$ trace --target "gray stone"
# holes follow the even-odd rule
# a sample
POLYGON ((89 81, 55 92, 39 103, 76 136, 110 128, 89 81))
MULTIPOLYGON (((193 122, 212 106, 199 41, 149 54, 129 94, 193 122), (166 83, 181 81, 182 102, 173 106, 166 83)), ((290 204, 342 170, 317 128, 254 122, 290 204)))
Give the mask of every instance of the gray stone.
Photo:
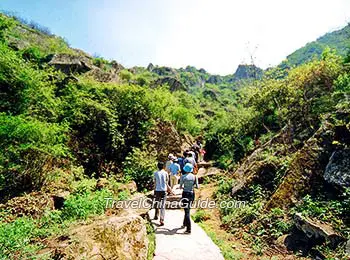
POLYGON ((346 254, 350 257, 350 239, 349 239, 346 244, 345 246, 345 250, 346 254))
POLYGON ((340 150, 334 151, 329 160, 329 162, 326 167, 324 174, 324 179, 329 183, 337 187, 341 187, 345 188, 350 187, 350 149, 343 149, 345 150, 340 150))
POLYGON ((49 255, 51 258, 58 259, 123 259, 128 260, 147 259, 148 245, 148 240, 145 222, 141 217, 130 212, 130 214, 123 216, 118 216, 104 217, 93 221, 88 224, 78 226, 70 231, 66 236, 60 237, 52 241, 47 241, 47 247, 37 253, 38 258, 49 255))
POLYGON ((93 69, 94 67, 92 64, 91 60, 87 57, 83 56, 79 56, 68 54, 60 53, 62 54, 56 54, 49 57, 47 57, 51 60, 47 64, 51 65, 57 69, 67 74, 74 73, 84 73, 89 71, 93 69))
POLYGON ((187 90, 186 86, 185 86, 178 80, 172 77, 161 77, 163 78, 158 78, 157 80, 153 82, 153 86, 156 87, 164 85, 168 85, 169 86, 169 90, 173 92, 176 91, 182 90, 185 91, 187 90))
POLYGON ((339 243, 344 241, 345 239, 340 235, 336 232, 333 229, 330 225, 325 224, 318 221, 309 219, 310 218, 305 217, 300 213, 296 213, 293 218, 295 225, 299 230, 303 231, 308 238, 313 240, 318 241, 321 243, 325 241, 329 241, 332 247, 335 248, 339 243))

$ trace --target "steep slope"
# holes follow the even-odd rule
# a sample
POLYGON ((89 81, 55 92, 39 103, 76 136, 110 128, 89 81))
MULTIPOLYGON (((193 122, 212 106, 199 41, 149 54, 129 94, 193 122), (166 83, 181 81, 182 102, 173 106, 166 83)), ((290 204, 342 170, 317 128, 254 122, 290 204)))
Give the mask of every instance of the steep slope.
POLYGON ((328 47, 332 49, 335 49, 337 54, 344 56, 348 53, 350 46, 350 24, 339 30, 328 33, 320 37, 315 41, 308 43, 303 47, 297 50, 291 54, 287 56, 287 61, 280 66, 297 66, 305 63, 309 61, 314 58, 319 58, 324 50, 328 47))

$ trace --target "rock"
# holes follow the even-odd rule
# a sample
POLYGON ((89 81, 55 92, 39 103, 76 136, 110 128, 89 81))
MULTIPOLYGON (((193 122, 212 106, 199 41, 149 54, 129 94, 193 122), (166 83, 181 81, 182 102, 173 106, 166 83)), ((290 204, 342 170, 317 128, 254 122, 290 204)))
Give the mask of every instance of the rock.
POLYGON ((345 188, 350 187, 350 149, 346 149, 342 150, 338 150, 333 152, 326 167, 324 174, 324 179, 329 183, 336 187, 340 187, 345 188))
POLYGON ((119 82, 119 77, 116 70, 112 70, 108 72, 105 71, 99 68, 94 66, 93 69, 92 69, 85 74, 91 76, 97 81, 102 82, 119 82))
POLYGON ((160 76, 173 76, 177 75, 177 73, 175 69, 168 67, 153 67, 152 72, 154 72, 154 73, 159 75, 160 76))
POLYGON ((96 185, 96 189, 99 190, 100 190, 107 187, 108 183, 109 183, 108 180, 109 179, 103 178, 99 178, 97 181, 96 185))
POLYGON ((231 190, 231 195, 233 196, 243 189, 245 186, 245 182, 243 181, 237 181, 239 182, 235 183, 231 190))
POLYGON ((187 89, 187 87, 186 87, 178 80, 172 77, 161 77, 163 78, 158 78, 158 79, 154 81, 152 85, 155 87, 157 87, 163 85, 168 85, 171 92, 183 90, 184 91, 188 90, 187 89))
POLYGON ((284 248, 286 244, 287 239, 289 235, 287 234, 285 234, 277 238, 276 243, 279 247, 284 248))
POLYGON ((114 59, 112 62, 111 60, 111 65, 112 67, 115 71, 117 73, 124 69, 125 69, 125 67, 116 61, 114 59))
POLYGON ((313 189, 312 182, 317 178, 321 179, 328 161, 323 158, 328 158, 331 153, 331 143, 333 132, 333 127, 329 124, 323 124, 314 134, 314 135, 307 140, 302 148, 296 152, 283 178, 281 183, 270 198, 265 207, 267 209, 271 209, 275 207, 286 208, 291 206, 303 196, 313 189))
POLYGON ((148 67, 147 65, 147 70, 151 72, 152 72, 155 67, 154 66, 152 63, 149 63, 148 67))
POLYGON ((62 54, 55 54, 48 57, 46 58, 50 60, 49 61, 48 64, 53 66, 57 69, 62 71, 67 74, 74 73, 84 73, 93 69, 93 66, 91 60, 87 57, 83 56, 79 56, 68 54, 60 53, 62 54))
POLYGON ((97 220, 96 220, 90 224, 78 227, 69 232, 69 235, 62 239, 58 238, 57 241, 52 241, 48 242, 47 248, 41 251, 39 251, 38 256, 50 253, 50 257, 57 259, 57 253, 62 257, 58 259, 128 259, 132 260, 137 259, 147 259, 148 247, 148 240, 145 222, 140 216, 134 214, 130 214, 122 217, 114 216, 97 220))
POLYGON ((137 191, 137 185, 135 181, 132 181, 126 184, 121 185, 118 190, 120 191, 127 190, 131 193, 130 194, 136 193, 137 191))
POLYGON ((203 167, 198 170, 197 177, 200 184, 202 184, 205 178, 210 178, 208 179, 213 178, 214 175, 219 175, 222 171, 219 169, 215 167, 205 168, 203 167))
POLYGON ((197 71, 204 74, 207 73, 205 69, 201 68, 197 71))
POLYGON ((64 191, 57 193, 54 195, 52 197, 54 204, 54 209, 58 209, 58 210, 63 208, 64 204, 65 201, 70 194, 70 192, 68 191, 64 191))
POLYGON ((219 84, 223 82, 223 78, 219 75, 211 75, 206 81, 207 83, 214 84, 219 84))
POLYGON ((262 69, 254 65, 252 65, 240 64, 234 74, 234 76, 236 80, 249 79, 259 79, 262 77, 263 71, 262 69))
POLYGON ((198 168, 204 167, 202 168, 208 168, 213 167, 214 164, 213 161, 208 161, 210 162, 204 161, 198 163, 198 168))
POLYGON ((149 130, 146 135, 147 150, 149 154, 154 154, 157 158, 157 160, 166 161, 169 153, 178 154, 182 154, 184 149, 190 147, 190 143, 186 142, 188 146, 184 147, 182 146, 187 136, 182 137, 177 131, 175 127, 171 123, 167 122, 158 122, 156 126, 149 130))
POLYGON ((328 225, 305 217, 300 213, 296 213, 293 218, 295 225, 299 230, 303 231, 307 238, 312 239, 315 243, 319 243, 321 244, 326 241, 329 241, 332 247, 336 248, 339 243, 345 240, 344 239, 344 238, 336 232, 334 231, 332 227, 328 225))
POLYGON ((345 247, 345 251, 348 256, 350 256, 350 239, 349 239, 346 244, 345 247))

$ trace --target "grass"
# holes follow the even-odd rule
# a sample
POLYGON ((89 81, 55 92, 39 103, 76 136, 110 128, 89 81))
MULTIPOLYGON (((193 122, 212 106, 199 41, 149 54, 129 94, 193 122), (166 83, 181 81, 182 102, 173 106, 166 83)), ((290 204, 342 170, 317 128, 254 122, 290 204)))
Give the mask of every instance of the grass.
POLYGON ((244 253, 237 251, 232 248, 233 244, 229 241, 223 237, 218 234, 215 230, 205 223, 198 223, 201 227, 208 235, 212 240, 220 249, 225 259, 230 260, 235 260, 246 259, 244 253))
POLYGON ((152 260, 154 258, 154 254, 156 246, 156 241, 155 232, 154 228, 152 224, 148 222, 149 223, 146 223, 148 242, 149 241, 148 247, 148 251, 147 258, 148 260, 152 260))
POLYGON ((111 193, 107 190, 101 190, 94 192, 87 192, 81 193, 79 192, 69 196, 62 211, 55 210, 46 212, 46 213, 41 219, 34 219, 30 217, 21 217, 10 223, 0 223, 0 259, 35 259, 35 252, 44 246, 38 241, 51 235, 64 233, 71 224, 79 220, 85 220, 89 217, 102 214, 104 213, 105 205, 105 197, 111 197, 111 193))

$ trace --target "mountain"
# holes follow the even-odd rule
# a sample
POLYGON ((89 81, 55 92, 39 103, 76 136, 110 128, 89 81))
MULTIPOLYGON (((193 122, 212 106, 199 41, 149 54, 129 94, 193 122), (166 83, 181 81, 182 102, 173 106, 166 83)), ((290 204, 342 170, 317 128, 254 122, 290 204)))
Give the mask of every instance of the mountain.
POLYGON ((308 43, 303 47, 295 51, 287 56, 287 60, 283 62, 280 66, 297 66, 306 63, 314 58, 319 58, 324 50, 328 47, 335 50, 338 55, 345 56, 349 52, 350 44, 350 24, 339 30, 328 33, 320 37, 316 40, 312 42, 308 43))
MULTIPOLYGON (((203 142, 206 160, 225 170, 218 176, 211 175, 213 168, 203 169, 212 176, 202 179, 201 189, 220 205, 216 212, 200 208, 195 214, 212 235, 221 235, 218 245, 227 255, 245 259, 269 259, 278 252, 284 255, 275 259, 299 259, 315 255, 321 259, 348 259, 345 244, 350 245, 350 67, 348 61, 331 52, 325 52, 322 60, 313 60, 302 66, 283 71, 285 77, 264 77, 261 81, 262 70, 253 65, 240 65, 234 73, 226 76, 214 75, 192 66, 177 69, 163 66, 154 66, 125 68, 116 61, 109 61, 70 47, 65 40, 50 33, 47 28, 32 24, 24 24, 0 13, 0 259, 41 259, 44 254, 50 259, 75 259, 59 250, 53 250, 52 246, 70 245, 83 256, 88 248, 97 248, 78 241, 70 235, 79 233, 109 250, 118 258, 119 244, 131 255, 152 242, 153 228, 148 228, 139 222, 125 222, 125 229, 116 224, 111 231, 108 225, 89 221, 98 215, 109 220, 119 216, 124 218, 124 213, 116 209, 106 210, 106 198, 116 198, 118 202, 128 199, 137 191, 145 193, 153 188, 152 182, 157 162, 166 161, 170 152, 179 157, 197 139, 203 142), (135 239, 134 226, 143 227, 143 237, 149 233, 150 241, 140 244, 139 236, 135 239), (227 202, 244 202, 244 207, 228 207, 227 202), (125 242, 136 241, 132 245, 122 246, 121 239, 125 242), (80 230, 84 223, 92 223, 80 230), (117 240, 109 240, 109 233, 117 240)), ((344 29, 316 40, 318 45, 329 44, 345 46, 344 29)), ((308 60, 302 51, 300 64, 308 60)), ((148 253, 153 258, 152 248, 148 253)))

